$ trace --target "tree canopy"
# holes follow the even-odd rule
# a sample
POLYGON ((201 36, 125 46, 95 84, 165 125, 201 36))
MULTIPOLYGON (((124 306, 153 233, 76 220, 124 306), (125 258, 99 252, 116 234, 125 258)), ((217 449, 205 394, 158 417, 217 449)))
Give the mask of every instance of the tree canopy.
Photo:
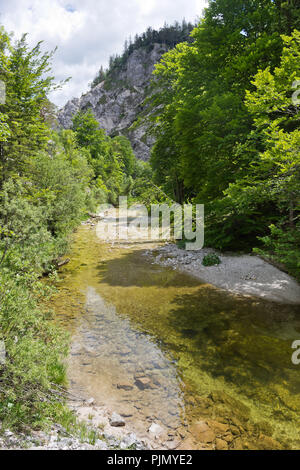
MULTIPOLYGON (((150 159, 156 180, 175 201, 191 200, 206 204, 206 244, 220 248, 250 248, 267 240, 274 224, 285 231, 288 226, 296 229, 299 212, 298 162, 299 154, 299 104, 292 104, 292 96, 299 79, 299 10, 295 1, 251 0, 211 0, 200 23, 192 32, 193 43, 180 43, 163 56, 154 73, 151 119, 156 140, 150 159)), ((293 231, 295 238, 298 231, 293 231)))

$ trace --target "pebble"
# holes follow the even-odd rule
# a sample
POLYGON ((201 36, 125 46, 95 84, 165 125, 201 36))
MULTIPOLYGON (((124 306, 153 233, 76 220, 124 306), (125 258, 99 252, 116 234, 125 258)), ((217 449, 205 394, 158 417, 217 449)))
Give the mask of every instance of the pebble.
POLYGON ((150 379, 146 377, 139 377, 141 378, 137 378, 135 384, 136 382, 137 387, 141 389, 142 390, 149 388, 151 388, 152 383, 150 379))
POLYGON ((163 428, 159 425, 156 423, 152 423, 148 430, 148 432, 156 436, 158 436, 162 434, 163 432, 163 428))
POLYGON ((117 388, 120 389, 127 391, 129 391, 133 389, 133 384, 128 382, 123 382, 125 383, 119 383, 117 384, 117 388))
POLYGON ((228 443, 225 441, 221 439, 216 439, 216 450, 228 450, 228 443))
POLYGON ((95 403, 95 399, 94 398, 90 398, 89 401, 88 399, 86 403, 89 405, 93 405, 95 403))
POLYGON ((125 421, 121 416, 116 413, 112 413, 110 420, 110 425, 113 427, 122 427, 126 425, 125 421))

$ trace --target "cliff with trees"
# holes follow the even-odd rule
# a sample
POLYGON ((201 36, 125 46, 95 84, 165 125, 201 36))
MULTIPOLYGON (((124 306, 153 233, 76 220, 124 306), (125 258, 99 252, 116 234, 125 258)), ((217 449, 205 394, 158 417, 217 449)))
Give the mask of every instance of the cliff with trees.
POLYGON ((91 85, 91 90, 80 98, 75 98, 68 102, 58 114, 59 123, 65 128, 72 128, 72 116, 79 111, 91 110, 99 124, 110 136, 122 135, 130 139, 136 157, 142 160, 148 160, 150 155, 150 149, 154 142, 153 136, 148 134, 148 126, 143 118, 149 113, 145 100, 151 92, 149 86, 154 66, 161 59, 162 55, 177 44, 183 41, 192 41, 190 34, 194 26, 184 21, 170 26, 166 25, 158 31, 150 28, 144 33, 126 41, 122 55, 115 55, 110 58, 109 67, 105 71, 102 66, 91 85))

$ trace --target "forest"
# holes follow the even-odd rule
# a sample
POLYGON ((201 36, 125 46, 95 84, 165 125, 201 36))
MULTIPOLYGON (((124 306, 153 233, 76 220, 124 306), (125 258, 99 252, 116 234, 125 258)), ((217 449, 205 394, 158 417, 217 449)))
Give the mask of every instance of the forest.
POLYGON ((205 233, 206 245, 222 250, 243 251, 254 251, 284 266, 290 273, 299 278, 300 266, 300 151, 299 111, 300 65, 300 11, 296 1, 255 0, 247 2, 240 0, 216 0, 210 2, 199 25, 192 32, 193 43, 181 43, 165 54, 155 70, 151 97, 153 129, 156 140, 151 159, 155 182, 175 201, 181 203, 188 201, 206 204, 205 233))

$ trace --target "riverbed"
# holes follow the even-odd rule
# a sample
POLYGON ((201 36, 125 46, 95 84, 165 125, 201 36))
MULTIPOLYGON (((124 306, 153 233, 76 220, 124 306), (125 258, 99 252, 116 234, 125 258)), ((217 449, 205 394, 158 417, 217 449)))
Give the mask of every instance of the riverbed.
POLYGON ((104 242, 97 237, 95 227, 84 225, 75 233, 69 255, 71 262, 62 268, 57 293, 52 300, 57 320, 71 333, 71 349, 68 361, 69 392, 88 398, 93 397, 98 408, 104 406, 123 417, 127 426, 134 430, 139 437, 149 437, 149 428, 155 423, 156 430, 151 437, 161 448, 168 442, 178 449, 200 448, 251 449, 299 448, 300 411, 300 367, 292 364, 292 342, 300 337, 300 305, 289 305, 228 293, 172 268, 153 264, 145 254, 149 247, 146 243, 121 244, 104 242))

